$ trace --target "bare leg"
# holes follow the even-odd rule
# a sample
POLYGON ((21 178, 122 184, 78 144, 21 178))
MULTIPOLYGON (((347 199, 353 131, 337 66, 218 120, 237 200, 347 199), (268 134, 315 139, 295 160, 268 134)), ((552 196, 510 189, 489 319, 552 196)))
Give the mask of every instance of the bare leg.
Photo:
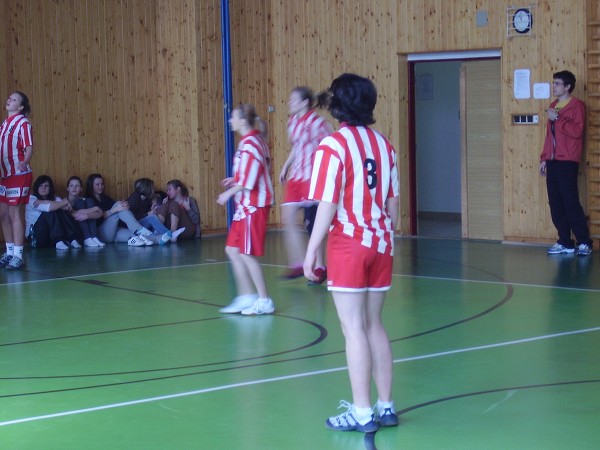
POLYGON ((246 265, 238 248, 227 246, 225 248, 225 252, 230 260, 232 267, 238 295, 246 295, 255 293, 254 287, 250 273, 246 265))
POLYGON ((288 257, 288 266, 293 267, 302 266, 306 250, 306 244, 304 239, 304 235, 298 223, 298 218, 299 206, 292 204, 288 204, 281 207, 282 219, 284 226, 284 236, 288 257))
POLYGON ((354 293, 333 291, 333 296, 346 344, 346 355, 354 406, 361 408, 369 408, 371 404, 371 389, 372 357, 366 327, 366 306, 367 292, 354 293))
MULTIPOLYGON (((12 236, 15 246, 23 246, 25 242, 25 229, 24 231, 25 226, 23 222, 21 211, 21 205, 8 205, 8 211, 10 219, 10 223, 12 228, 12 236)), ((7 236, 5 235, 6 242, 9 242, 7 236)), ((4 232, 4 226, 3 229, 4 232)))
POLYGON ((3 233, 4 241, 10 243, 14 243, 12 230, 12 226, 11 219, 9 213, 9 206, 4 203, 0 203, 0 219, 3 233))
POLYGON ((245 266, 253 284, 257 291, 260 298, 268 298, 268 294, 261 265, 257 259, 253 256, 239 253, 245 266))
POLYGON ((367 315, 367 335, 371 352, 373 377, 378 393, 378 400, 385 402, 392 402, 392 394, 393 362, 391 347, 388 335, 381 320, 386 291, 369 291, 366 309, 367 315))

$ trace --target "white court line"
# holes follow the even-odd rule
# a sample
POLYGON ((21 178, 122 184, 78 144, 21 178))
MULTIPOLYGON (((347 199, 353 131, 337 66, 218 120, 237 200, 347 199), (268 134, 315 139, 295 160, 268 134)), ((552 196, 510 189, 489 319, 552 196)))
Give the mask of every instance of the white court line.
MULTIPOLYGON (((346 366, 335 368, 278 377, 257 380, 191 391, 111 404, 50 414, 0 422, 0 426, 4 426, 37 421, 104 410, 184 397, 237 388, 268 383, 295 379, 331 373, 348 370, 346 366)), ((460 349, 412 357, 398 359, 394 360, 394 364, 456 354, 525 343, 565 336, 587 333, 596 331, 600 331, 600 327, 591 328, 571 331, 516 340, 474 347, 460 349)))

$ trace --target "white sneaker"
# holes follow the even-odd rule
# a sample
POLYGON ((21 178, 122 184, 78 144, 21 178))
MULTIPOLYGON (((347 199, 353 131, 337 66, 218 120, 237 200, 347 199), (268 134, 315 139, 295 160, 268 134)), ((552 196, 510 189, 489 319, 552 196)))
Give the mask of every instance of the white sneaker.
POLYGON ((62 241, 58 241, 55 246, 57 250, 68 250, 69 246, 62 241))
POLYGON ((70 244, 71 247, 77 249, 81 248, 81 246, 77 240, 73 240, 70 244))
POLYGON ((235 297, 230 304, 220 309, 219 312, 224 313, 234 314, 239 313, 248 308, 252 306, 258 298, 258 294, 248 294, 235 297))
POLYGON ((241 311, 241 315, 253 315, 272 314, 275 309, 273 301, 269 298, 264 299, 258 298, 251 306, 241 311))
POLYGON ((145 241, 145 245, 147 246, 151 246, 155 244, 154 240, 153 240, 148 237, 151 235, 141 235, 138 237, 145 241))
POLYGON ((133 246, 138 247, 147 245, 146 244, 146 240, 141 236, 133 236, 133 237, 129 239, 127 243, 128 243, 129 246, 133 246))
POLYGON ((161 236, 158 243, 160 244, 158 245, 165 245, 165 244, 170 242, 172 235, 171 231, 167 231, 161 236))
POLYGON ((178 229, 172 233, 171 242, 174 243, 177 241, 178 236, 182 234, 185 230, 185 228, 180 228, 178 229))
POLYGON ((98 247, 105 247, 106 244, 100 240, 96 237, 92 237, 93 241, 97 244, 98 247))
POLYGON ((91 238, 86 238, 84 241, 84 246, 87 247, 98 247, 98 245, 93 238, 89 237, 91 238))
POLYGON ((152 234, 152 232, 146 228, 144 227, 140 227, 140 228, 136 230, 135 234, 138 235, 147 236, 152 234))

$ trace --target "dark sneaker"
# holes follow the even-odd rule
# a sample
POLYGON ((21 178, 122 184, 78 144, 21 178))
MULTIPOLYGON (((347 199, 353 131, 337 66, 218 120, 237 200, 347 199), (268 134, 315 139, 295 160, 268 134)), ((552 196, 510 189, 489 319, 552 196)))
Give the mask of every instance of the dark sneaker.
POLYGON ((555 244, 551 247, 547 249, 547 253, 551 255, 558 254, 572 254, 576 251, 575 250, 574 248, 568 248, 562 245, 557 243, 558 244, 555 244))
POLYGON ((382 427, 388 427, 397 426, 399 423, 399 419, 394 408, 392 407, 390 408, 385 408, 378 412, 378 416, 377 420, 382 427))
POLYGON ((289 280, 297 278, 304 276, 304 272, 303 267, 299 266, 298 267, 294 267, 288 268, 282 277, 289 280))
POLYGON ((354 412, 354 406, 346 401, 340 401, 340 406, 337 408, 347 408, 347 411, 339 415, 328 418, 325 423, 326 427, 332 430, 339 431, 355 431, 367 433, 376 432, 379 428, 379 423, 375 422, 375 417, 372 413, 370 420, 364 424, 359 423, 355 418, 353 414, 354 412))
POLYGON ((6 253, 4 253, 0 258, 0 267, 4 267, 8 265, 13 257, 13 255, 10 255, 6 253))
POLYGON ((25 265, 24 260, 16 256, 13 256, 10 261, 8 265, 6 265, 6 270, 18 270, 22 269, 25 265))
POLYGON ((592 249, 589 245, 585 244, 580 244, 577 249, 577 255, 582 256, 587 256, 591 254, 592 253, 592 249))

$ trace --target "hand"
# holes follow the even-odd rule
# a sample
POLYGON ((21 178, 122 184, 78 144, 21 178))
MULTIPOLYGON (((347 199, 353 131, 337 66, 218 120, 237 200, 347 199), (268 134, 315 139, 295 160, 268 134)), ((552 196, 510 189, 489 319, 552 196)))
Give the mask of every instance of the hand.
POLYGON ((184 197, 181 203, 180 204, 186 211, 190 209, 190 202, 188 197, 184 197))
POLYGON ((227 188, 231 187, 234 183, 234 178, 232 177, 228 177, 221 180, 220 184, 224 187, 227 188))
POLYGON ((227 192, 228 191, 226 191, 218 195, 216 202, 220 205, 225 205, 229 199, 230 197, 227 192))
POLYGON ((23 172, 27 171, 28 167, 28 165, 26 162, 22 161, 18 161, 17 166, 17 168, 19 172, 23 172))
POLYGON ((546 112, 548 119, 552 121, 556 120, 558 117, 558 112, 555 110, 557 109, 549 108, 546 112))
POLYGON ((303 268, 305 277, 311 281, 317 281, 318 277, 314 273, 316 262, 316 252, 312 251, 307 250, 307 251, 303 265, 303 268))
POLYGON ((80 211, 74 211, 72 214, 72 216, 76 221, 81 222, 87 220, 87 215, 84 213, 80 211))
POLYGON ((546 161, 541 161, 539 168, 539 172, 541 176, 546 176, 546 161))
POLYGON ((287 167, 283 167, 279 177, 279 180, 282 185, 285 184, 287 177, 288 168, 287 167))

